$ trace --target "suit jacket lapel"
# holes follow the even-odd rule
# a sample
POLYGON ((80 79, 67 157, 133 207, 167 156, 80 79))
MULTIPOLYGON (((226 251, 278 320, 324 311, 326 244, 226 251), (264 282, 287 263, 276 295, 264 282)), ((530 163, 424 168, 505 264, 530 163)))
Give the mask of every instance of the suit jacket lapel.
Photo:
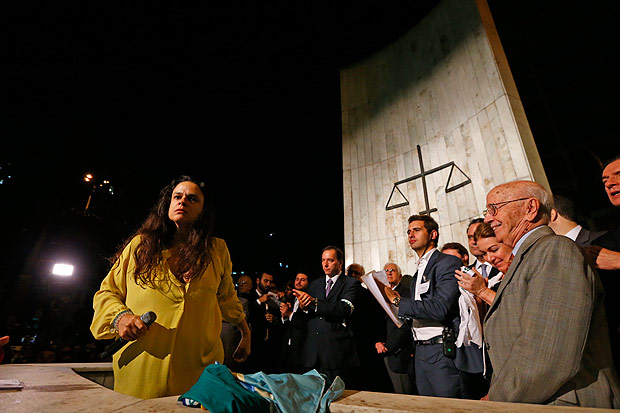
POLYGON ((590 231, 585 228, 581 228, 581 229, 576 238, 575 241, 578 245, 587 245, 591 242, 590 235, 590 231))
POLYGON ((435 250, 431 255, 426 266, 424 271, 424 275, 425 275, 427 280, 430 281, 430 275, 433 271, 434 267, 436 264, 440 254, 439 250, 435 250))
POLYGON ((324 275, 323 277, 319 278, 314 281, 313 280, 314 286, 313 293, 311 293, 312 296, 319 299, 325 299, 325 285, 326 287, 324 275))
MULTIPOLYGON (((346 277, 346 275, 345 274, 341 274, 336 282, 332 287, 330 291, 329 296, 324 298, 328 299, 331 297, 337 296, 339 292, 342 288, 345 281, 344 277, 346 277)), ((323 294, 325 295, 325 289, 323 294)))
POLYGON ((553 232, 549 227, 545 226, 538 229, 527 238, 520 247, 507 272, 500 283, 496 296, 488 310, 484 320, 488 319, 496 307, 500 297, 506 287, 510 282, 525 255, 529 249, 537 240, 546 235, 553 234, 553 232))
POLYGON ((416 298, 416 287, 418 283, 417 281, 418 277, 426 276, 427 282, 430 282, 430 278, 429 274, 433 271, 433 268, 436 264, 438 257, 439 250, 435 250, 431 255, 428 261, 424 270, 423 274, 419 274, 421 273, 417 269, 411 281, 411 298, 416 298))
POLYGON ((417 270, 412 277, 411 283, 409 291, 410 291, 410 297, 415 297, 416 287, 418 274, 417 270))

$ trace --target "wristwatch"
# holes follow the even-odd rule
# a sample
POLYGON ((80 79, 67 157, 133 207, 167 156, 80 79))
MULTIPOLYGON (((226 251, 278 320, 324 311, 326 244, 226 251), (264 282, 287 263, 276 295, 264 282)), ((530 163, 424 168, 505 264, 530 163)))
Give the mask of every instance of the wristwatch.
POLYGON ((400 302, 400 297, 397 296, 393 298, 392 303, 394 305, 398 307, 400 302))

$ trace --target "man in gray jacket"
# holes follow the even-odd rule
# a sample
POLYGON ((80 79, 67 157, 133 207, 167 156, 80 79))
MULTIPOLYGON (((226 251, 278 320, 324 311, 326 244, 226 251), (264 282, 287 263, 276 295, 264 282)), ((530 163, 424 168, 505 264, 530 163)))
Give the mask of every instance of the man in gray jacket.
POLYGON ((620 386, 612 362, 601 283, 595 272, 587 263, 583 254, 574 242, 565 237, 555 235, 548 225, 550 211, 553 205, 550 194, 535 182, 517 181, 497 186, 488 193, 485 221, 491 225, 499 241, 513 248, 513 259, 484 321, 485 342, 494 369, 489 394, 489 400, 611 408, 620 408, 620 386))

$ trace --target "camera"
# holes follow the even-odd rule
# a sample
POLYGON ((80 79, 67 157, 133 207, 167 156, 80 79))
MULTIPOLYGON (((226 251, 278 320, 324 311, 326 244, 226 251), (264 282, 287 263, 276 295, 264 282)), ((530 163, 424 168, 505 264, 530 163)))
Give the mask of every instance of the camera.
POLYGON ((449 327, 444 327, 442 334, 443 353, 445 357, 454 358, 456 357, 456 337, 453 331, 449 327))

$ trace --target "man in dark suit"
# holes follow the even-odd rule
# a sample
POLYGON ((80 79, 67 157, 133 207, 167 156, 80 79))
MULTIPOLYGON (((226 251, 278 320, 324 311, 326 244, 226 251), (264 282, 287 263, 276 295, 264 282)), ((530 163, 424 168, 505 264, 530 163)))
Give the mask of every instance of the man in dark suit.
MULTIPOLYGON (((302 363, 302 358, 304 345, 307 333, 307 321, 305 317, 299 315, 301 312, 298 299, 294 297, 293 303, 283 302, 280 307, 283 330, 280 357, 281 370, 284 372, 300 374, 305 373, 302 363)), ((294 288, 301 291, 305 291, 309 283, 308 275, 302 273, 298 273, 294 281, 294 288)))
POLYGON ((446 254, 455 256, 462 261, 464 266, 469 266, 469 254, 466 248, 461 244, 457 242, 450 242, 443 245, 441 249, 441 252, 446 254))
MULTIPOLYGON (((375 346, 377 353, 384 356, 384 363, 394 389, 394 393, 407 394, 415 394, 415 385, 412 379, 413 365, 413 338, 411 330, 411 322, 407 321, 399 328, 388 315, 384 315, 384 328, 382 340, 376 343, 375 346)), ((399 293, 401 298, 409 298, 412 285, 412 277, 407 275, 403 276, 401 269, 396 263, 387 263, 384 267, 390 288, 399 293)))
POLYGON ((553 195, 554 206, 550 214, 550 219, 549 226, 556 234, 565 236, 573 240, 581 247, 591 245, 594 240, 605 234, 605 231, 599 232, 592 232, 577 223, 577 214, 573 202, 569 199, 560 195, 553 195))
MULTIPOLYGON (((620 228, 613 228, 594 240, 591 245, 584 248, 589 259, 593 263, 602 281, 605 292, 605 304, 608 320, 610 338, 612 349, 616 350, 620 348, 620 300, 617 299, 617 295, 620 290, 620 228)), ((612 205, 620 208, 620 156, 613 158, 607 162, 602 172, 602 180, 605 191, 612 205)), ((613 356, 616 369, 620 372, 620 354, 614 350, 613 356)))
POLYGON ((255 279, 257 286, 255 290, 250 291, 248 300, 249 302, 250 323, 252 331, 252 342, 251 353, 246 366, 249 372, 255 372, 262 371, 266 373, 274 373, 278 360, 277 355, 279 350, 281 329, 280 314, 280 309, 274 298, 275 294, 270 292, 275 286, 273 274, 263 273, 260 278, 255 279))
POLYGON ((351 388, 362 391, 383 392, 391 392, 392 388, 388 373, 385 369, 383 357, 378 354, 374 346, 379 341, 385 326, 384 317, 386 315, 374 296, 365 286, 361 278, 366 272, 362 265, 357 263, 352 263, 347 268, 345 273, 347 277, 357 278, 361 283, 360 295, 357 301, 355 311, 350 318, 349 326, 353 332, 356 341, 360 367, 356 372, 355 381, 349 383, 351 388))
POLYGON ((404 298, 387 286, 382 289, 388 301, 399 307, 399 316, 412 318, 412 326, 415 348, 415 378, 419 395, 459 398, 472 397, 468 394, 467 377, 460 371, 482 371, 481 354, 472 353, 477 359, 471 361, 467 345, 456 349, 455 344, 460 322, 458 301, 460 293, 454 273, 463 263, 456 257, 442 253, 436 249, 439 235, 438 224, 429 215, 414 215, 409 218, 408 239, 411 247, 419 258, 417 271, 414 277, 410 298, 404 298))
POLYGON ((355 278, 345 276, 342 272, 344 257, 342 252, 338 247, 328 246, 322 250, 322 265, 325 276, 311 282, 306 292, 295 289, 294 293, 298 300, 308 323, 307 336, 305 343, 302 360, 303 365, 308 369, 315 369, 326 376, 331 382, 337 375, 350 384, 355 376, 355 370, 359 368, 359 359, 356 347, 356 341, 350 325, 349 319, 354 310, 361 293, 360 282, 355 278))

